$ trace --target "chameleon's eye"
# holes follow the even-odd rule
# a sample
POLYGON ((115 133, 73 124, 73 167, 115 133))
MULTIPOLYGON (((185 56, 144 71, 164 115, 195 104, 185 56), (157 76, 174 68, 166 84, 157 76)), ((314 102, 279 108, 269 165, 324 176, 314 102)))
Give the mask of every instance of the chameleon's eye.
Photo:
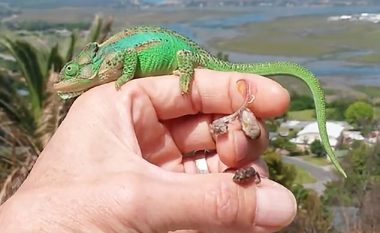
POLYGON ((75 76, 78 72, 79 68, 77 64, 76 64, 70 63, 72 64, 68 64, 65 69, 65 74, 68 76, 75 76))

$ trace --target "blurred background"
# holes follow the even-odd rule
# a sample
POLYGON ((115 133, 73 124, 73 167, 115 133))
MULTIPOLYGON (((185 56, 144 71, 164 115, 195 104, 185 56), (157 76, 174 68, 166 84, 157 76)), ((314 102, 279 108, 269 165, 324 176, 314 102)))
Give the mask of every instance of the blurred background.
POLYGON ((50 85, 57 79, 57 73, 86 43, 94 41, 101 42, 114 33, 126 27, 136 25, 160 25, 176 31, 189 37, 220 58, 234 62, 293 61, 308 67, 321 81, 326 93, 329 121, 327 125, 330 140, 349 177, 344 180, 329 163, 319 139, 315 119, 313 100, 306 86, 296 79, 289 77, 274 77, 293 95, 289 113, 275 119, 268 119, 267 123, 270 134, 270 145, 264 156, 270 169, 271 178, 292 190, 298 201, 298 214, 295 220, 284 232, 380 232, 380 65, 380 0, 182 0, 65 0, 0 0, 0 201, 5 201, 19 186, 27 175, 39 154, 64 117, 71 103, 59 100, 50 85))

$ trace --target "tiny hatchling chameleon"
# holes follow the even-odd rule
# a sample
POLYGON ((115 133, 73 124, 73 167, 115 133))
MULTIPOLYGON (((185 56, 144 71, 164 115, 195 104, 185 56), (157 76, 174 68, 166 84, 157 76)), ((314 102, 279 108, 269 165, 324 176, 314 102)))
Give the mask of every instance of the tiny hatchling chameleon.
POLYGON ((338 161, 330 145, 326 127, 326 114, 324 93, 318 81, 312 73, 298 64, 286 62, 274 62, 247 64, 237 64, 220 60, 203 49, 195 42, 173 31, 159 27, 151 26, 136 26, 124 30, 114 35, 101 44, 94 42, 87 45, 80 53, 64 66, 59 76, 59 80, 53 87, 62 99, 68 99, 79 95, 90 88, 110 82, 115 81, 116 88, 119 88, 131 79, 168 74, 173 74, 179 77, 179 87, 183 94, 187 94, 190 90, 190 84, 192 80, 195 68, 205 68, 218 71, 233 71, 245 73, 252 73, 265 76, 282 75, 292 76, 304 81, 312 93, 315 102, 316 114, 321 139, 328 156, 339 172, 346 177, 345 173, 338 161))

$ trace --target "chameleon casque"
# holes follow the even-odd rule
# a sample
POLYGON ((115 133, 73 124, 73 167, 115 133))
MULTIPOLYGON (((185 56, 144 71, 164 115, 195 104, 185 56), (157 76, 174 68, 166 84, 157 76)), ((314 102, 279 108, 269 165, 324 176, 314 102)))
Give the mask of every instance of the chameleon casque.
POLYGON ((248 64, 239 64, 231 63, 220 60, 203 49, 197 44, 191 40, 173 31, 159 27, 149 26, 136 26, 125 30, 116 34, 101 44, 94 42, 89 44, 71 61, 64 66, 59 76, 59 81, 53 86, 62 99, 68 99, 79 95, 90 88, 109 82, 114 81, 117 89, 128 81, 135 78, 168 74, 174 74, 179 76, 181 90, 183 94, 188 93, 195 68, 200 67, 220 71, 233 71, 247 73, 252 73, 265 76, 282 75, 293 76, 305 82, 312 93, 314 99, 319 130, 322 143, 330 159, 339 172, 346 177, 345 173, 337 160, 329 142, 326 126, 326 115, 324 94, 318 81, 312 73, 298 64, 285 62, 275 62, 248 64))

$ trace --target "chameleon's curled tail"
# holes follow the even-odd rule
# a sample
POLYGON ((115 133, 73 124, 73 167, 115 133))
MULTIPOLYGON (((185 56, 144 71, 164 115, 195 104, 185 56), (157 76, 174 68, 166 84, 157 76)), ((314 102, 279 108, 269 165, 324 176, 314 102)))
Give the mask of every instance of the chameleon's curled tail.
POLYGON ((348 177, 339 163, 331 147, 328 136, 326 126, 326 113, 324 92, 321 88, 319 81, 309 70, 295 63, 283 62, 255 63, 257 64, 236 64, 222 61, 210 56, 208 61, 203 61, 205 67, 215 70, 224 71, 234 71, 246 73, 252 73, 265 76, 280 75, 294 76, 305 82, 312 93, 315 104, 316 115, 322 143, 331 161, 339 172, 345 177, 348 177))

